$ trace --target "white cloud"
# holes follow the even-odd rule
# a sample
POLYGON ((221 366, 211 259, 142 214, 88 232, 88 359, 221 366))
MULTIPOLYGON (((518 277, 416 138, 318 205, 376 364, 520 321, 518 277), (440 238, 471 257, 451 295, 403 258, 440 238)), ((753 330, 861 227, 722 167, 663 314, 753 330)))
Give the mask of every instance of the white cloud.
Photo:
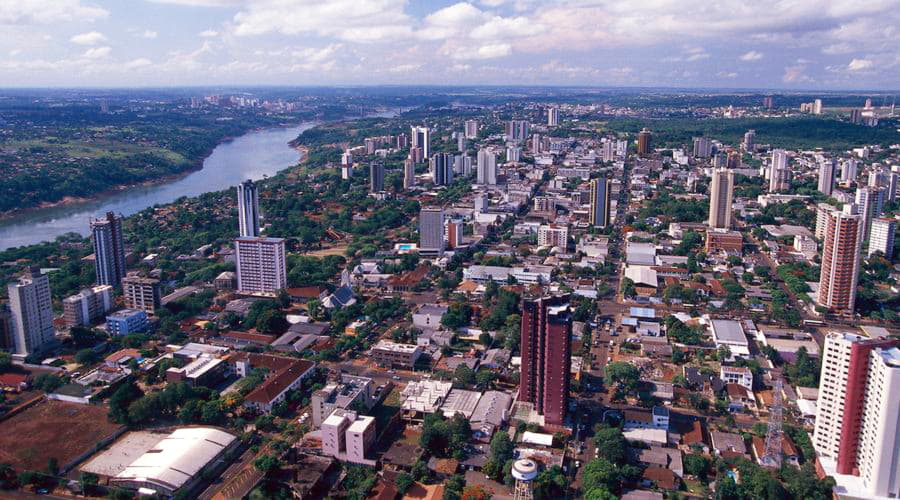
POLYGON ((849 44, 845 42, 839 42, 841 43, 836 43, 823 48, 822 53, 829 55, 833 55, 846 54, 854 51, 853 47, 849 44))
POLYGON ((96 59, 108 57, 111 52, 111 47, 107 46, 101 47, 96 47, 88 49, 83 55, 83 57, 91 59, 96 59))
POLYGON ((138 58, 125 63, 123 67, 128 70, 133 70, 147 67, 152 65, 152 61, 146 58, 138 58))
POLYGON ((149 39, 156 39, 158 35, 159 34, 155 31, 149 30, 145 30, 141 35, 142 38, 149 39))
POLYGON ((797 83, 809 82, 813 80, 805 73, 806 69, 806 65, 799 65, 795 66, 785 67, 783 76, 782 78, 783 82, 791 84, 797 83))
POLYGON ((735 72, 721 71, 717 73, 716 72, 716 76, 720 78, 725 78, 732 79, 737 77, 739 75, 735 72))
POLYGON ((859 71, 866 70, 870 69, 873 65, 873 61, 866 59, 853 59, 847 66, 848 71, 859 71))
POLYGON ((46 24, 79 21, 92 21, 105 18, 110 14, 107 10, 96 6, 83 4, 80 0, 2 0, 0 4, 0 25, 31 24, 46 24))
POLYGON ((763 59, 764 55, 760 52, 752 50, 746 53, 745 53, 740 56, 740 60, 745 61, 757 61, 763 59))
POLYGON ((107 39, 102 33, 95 31, 83 33, 71 37, 70 42, 81 45, 95 45, 102 42, 106 41, 107 39))
POLYGON ((216 31, 211 29, 207 29, 199 33, 198 36, 204 38, 210 38, 218 36, 219 33, 216 31))

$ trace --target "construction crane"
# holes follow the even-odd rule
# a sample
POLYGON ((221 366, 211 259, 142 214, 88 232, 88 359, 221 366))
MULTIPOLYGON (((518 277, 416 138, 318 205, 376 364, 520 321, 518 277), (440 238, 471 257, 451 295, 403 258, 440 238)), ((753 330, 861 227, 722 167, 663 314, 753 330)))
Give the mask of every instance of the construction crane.
POLYGON ((782 461, 782 398, 783 382, 780 377, 776 380, 773 392, 773 403, 770 411, 765 446, 765 452, 761 460, 762 465, 767 467, 780 468, 782 461))

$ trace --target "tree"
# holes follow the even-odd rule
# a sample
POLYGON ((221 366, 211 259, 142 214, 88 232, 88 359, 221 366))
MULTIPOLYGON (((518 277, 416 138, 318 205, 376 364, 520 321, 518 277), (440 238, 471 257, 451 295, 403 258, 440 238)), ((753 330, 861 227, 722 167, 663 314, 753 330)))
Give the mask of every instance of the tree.
POLYGON ((597 488, 592 488, 586 491, 584 498, 586 500, 615 500, 620 497, 615 495, 605 488, 601 487, 595 487, 597 488))
POLYGON ((636 294, 636 289, 635 282, 631 279, 626 277, 622 279, 621 287, 623 296, 628 297, 634 297, 636 294))
POLYGON ((459 364, 454 372, 454 386, 461 388, 465 388, 470 387, 476 383, 477 379, 474 371, 465 364, 459 364))
POLYGON ((490 347, 493 341, 493 337, 488 333, 484 332, 479 335, 479 342, 483 345, 487 347, 490 347))
POLYGON ((465 488, 462 493, 461 500, 490 500, 491 496, 481 485, 474 485, 465 488))
POLYGON ((493 385, 496 378, 496 374, 489 370, 479 370, 475 376, 476 386, 479 390, 484 391, 489 390, 493 385))
POLYGON ((547 500, 561 498, 565 496, 565 492, 568 487, 568 480, 561 467, 555 465, 540 472, 533 482, 534 499, 539 500, 547 500))
POLYGON ((129 381, 118 388, 113 394, 108 403, 110 408, 108 416, 112 421, 123 424, 128 423, 128 406, 134 401, 143 396, 143 393, 133 381, 129 381))
POLYGON ((693 454, 686 454, 683 460, 683 464, 685 473, 692 475, 701 480, 705 480, 707 471, 709 467, 709 460, 701 455, 693 454))
POLYGON ((595 488, 602 488, 611 491, 617 491, 620 483, 620 472, 616 465, 604 458, 590 460, 583 470, 582 481, 583 490, 588 491, 595 488))
POLYGON ((595 434, 593 438, 594 446, 599 451, 599 456, 606 459, 613 464, 622 464, 627 462, 628 445, 620 429, 616 427, 601 427, 595 434))
POLYGON ((461 495, 465 485, 465 481, 464 477, 458 474, 452 476, 444 483, 445 489, 443 500, 461 500, 461 495))
POLYGON ((640 380, 640 372, 635 366, 629 363, 617 361, 607 364, 604 370, 606 378, 610 383, 619 384, 624 392, 630 393, 636 390, 640 380))
POLYGON ((4 351, 0 351, 0 373, 6 372, 11 368, 12 364, 12 359, 10 354, 4 351))
POLYGON ((79 364, 87 366, 92 365, 99 361, 99 356, 94 350, 90 349, 82 349, 75 354, 75 359, 79 364))
POLYGON ((266 454, 256 458, 253 462, 254 467, 261 472, 267 474, 272 471, 277 470, 280 466, 280 462, 277 457, 270 455, 266 454))
POLYGON ((406 473, 401 473, 397 478, 395 483, 398 491, 402 496, 414 482, 414 480, 411 475, 406 473))

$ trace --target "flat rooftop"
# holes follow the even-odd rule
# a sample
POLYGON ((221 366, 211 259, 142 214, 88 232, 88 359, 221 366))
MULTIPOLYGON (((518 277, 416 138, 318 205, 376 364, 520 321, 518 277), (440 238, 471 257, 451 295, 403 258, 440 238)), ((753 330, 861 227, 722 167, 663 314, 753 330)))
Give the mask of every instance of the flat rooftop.
POLYGON ((127 433, 107 448, 97 453, 88 461, 80 467, 81 471, 108 477, 112 477, 120 473, 139 457, 151 449, 169 435, 165 433, 157 433, 146 431, 135 431, 127 433))

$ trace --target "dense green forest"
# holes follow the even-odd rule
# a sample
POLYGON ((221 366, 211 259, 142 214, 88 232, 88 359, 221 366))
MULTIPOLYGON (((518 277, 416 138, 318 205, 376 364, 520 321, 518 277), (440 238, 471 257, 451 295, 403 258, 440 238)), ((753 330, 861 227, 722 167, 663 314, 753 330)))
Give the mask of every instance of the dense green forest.
POLYGON ((616 119, 608 121, 607 126, 614 131, 635 134, 645 126, 653 132, 653 145, 659 147, 681 147, 692 142, 692 136, 707 136, 727 144, 736 145, 741 142, 746 131, 753 128, 756 132, 756 143, 791 149, 804 149, 821 148, 827 151, 842 151, 865 145, 878 144, 886 146, 900 142, 900 132, 895 128, 884 125, 877 127, 867 127, 827 118, 813 117, 788 117, 780 118, 705 119, 677 118, 663 120, 643 119, 616 119))

